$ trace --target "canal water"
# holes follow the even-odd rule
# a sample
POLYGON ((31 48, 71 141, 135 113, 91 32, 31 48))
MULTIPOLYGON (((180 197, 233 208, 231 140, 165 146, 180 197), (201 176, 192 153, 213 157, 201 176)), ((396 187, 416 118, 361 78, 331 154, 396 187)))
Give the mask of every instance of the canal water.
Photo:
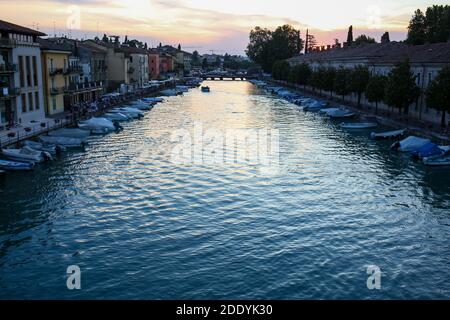
POLYGON ((316 114, 305 113, 296 106, 266 94, 248 82, 209 82, 210 94, 194 89, 182 96, 168 98, 140 121, 126 123, 124 132, 93 139, 84 152, 74 151, 65 154, 55 162, 38 167, 32 173, 9 173, 0 183, 0 299, 345 299, 450 298, 450 169, 431 169, 411 161, 407 156, 389 151, 389 143, 369 140, 369 132, 352 133, 339 129, 338 125, 316 114), (245 162, 232 164, 180 163, 173 161, 173 150, 177 145, 173 133, 184 129, 191 131, 200 123, 204 130, 253 129, 271 129, 279 131, 279 164, 275 170, 263 170, 257 165, 245 162), (67 290, 67 267, 74 265, 81 269, 81 290, 67 290), (381 290, 368 290, 368 271, 381 268, 381 290))

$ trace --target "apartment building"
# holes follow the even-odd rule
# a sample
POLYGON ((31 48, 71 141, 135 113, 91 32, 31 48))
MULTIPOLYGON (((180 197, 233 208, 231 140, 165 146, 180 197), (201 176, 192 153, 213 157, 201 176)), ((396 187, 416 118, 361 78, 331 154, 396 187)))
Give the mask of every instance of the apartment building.
POLYGON ((1 20, 0 21, 0 50, 1 54, 0 65, 1 86, 0 105, 0 125, 6 125, 25 124, 39 122, 45 120, 45 115, 43 89, 43 83, 40 46, 37 40, 39 36, 46 36, 43 33, 1 20))

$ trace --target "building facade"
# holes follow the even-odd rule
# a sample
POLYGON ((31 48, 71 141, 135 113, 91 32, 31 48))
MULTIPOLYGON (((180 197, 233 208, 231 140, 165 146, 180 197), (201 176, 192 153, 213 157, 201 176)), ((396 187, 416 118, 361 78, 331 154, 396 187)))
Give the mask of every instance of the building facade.
POLYGON ((150 51, 149 55, 148 53, 149 65, 149 78, 153 80, 158 79, 160 75, 160 57, 158 52, 156 51, 150 51))
MULTIPOLYGON (((388 75, 394 66, 398 63, 409 60, 411 68, 411 72, 415 75, 417 85, 421 90, 421 94, 419 98, 409 109, 410 116, 422 120, 439 123, 440 119, 440 112, 430 108, 426 105, 426 89, 431 82, 443 67, 450 64, 450 42, 421 45, 408 45, 404 43, 391 42, 380 44, 370 44, 341 48, 323 48, 323 50, 316 50, 305 55, 301 55, 288 60, 291 65, 305 63, 315 70, 322 66, 338 68, 342 67, 351 69, 358 65, 364 65, 368 67, 371 74, 388 75)), ((390 108, 381 102, 378 106, 386 111, 390 108)), ((354 102, 358 101, 356 95, 350 95, 349 99, 354 102)), ((363 104, 371 106, 363 95, 363 104)))
POLYGON ((38 39, 41 46, 42 66, 44 90, 44 102, 46 115, 51 116, 65 112, 64 98, 64 94, 69 82, 69 60, 71 53, 70 48, 46 40, 38 39))
POLYGON ((4 66, 0 68, 5 71, 1 73, 1 85, 2 87, 0 107, 0 118, 3 124, 11 125, 18 124, 26 124, 45 120, 45 116, 43 90, 43 83, 40 46, 37 40, 39 36, 46 36, 43 33, 0 20, 0 40, 1 60, 4 66))

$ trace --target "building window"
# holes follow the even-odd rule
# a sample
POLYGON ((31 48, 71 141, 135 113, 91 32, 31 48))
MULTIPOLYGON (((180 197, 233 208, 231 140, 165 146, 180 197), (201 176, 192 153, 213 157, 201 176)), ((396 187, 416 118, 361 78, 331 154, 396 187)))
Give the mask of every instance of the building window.
POLYGON ((38 86, 39 85, 38 81, 37 62, 37 57, 35 56, 32 57, 33 72, 34 86, 38 86))
POLYGON ((52 100, 52 104, 53 110, 54 112, 57 108, 57 105, 56 98, 54 98, 52 100))
POLYGON ((34 104, 33 95, 30 91, 30 93, 28 93, 29 109, 30 112, 34 111, 34 104))
POLYGON ((21 94, 22 109, 22 113, 26 113, 27 111, 26 95, 25 94, 21 94))
POLYGON ((419 74, 421 73, 417 74, 417 82, 418 86, 421 86, 421 74, 419 74))
POLYGON ((26 56, 26 70, 27 86, 30 87, 32 86, 31 70, 31 66, 30 57, 28 56, 26 56))
POLYGON ((25 87, 24 69, 24 65, 23 56, 19 56, 19 65, 20 81, 20 85, 21 87, 25 87))
POLYGON ((39 92, 36 91, 34 94, 35 96, 35 109, 38 110, 40 109, 39 92))

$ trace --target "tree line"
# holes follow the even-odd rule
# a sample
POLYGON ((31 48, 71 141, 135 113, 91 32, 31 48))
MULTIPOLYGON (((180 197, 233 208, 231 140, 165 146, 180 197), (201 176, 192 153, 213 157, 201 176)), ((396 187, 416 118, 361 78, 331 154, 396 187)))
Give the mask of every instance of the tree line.
POLYGON ((416 10, 412 18, 409 23, 408 30, 407 43, 415 45, 421 45, 427 43, 435 43, 446 42, 450 40, 450 5, 434 5, 428 8, 424 14, 420 9, 416 10))
MULTIPOLYGON (((329 92, 330 96, 337 95, 345 101, 345 97, 350 94, 355 94, 358 99, 358 107, 361 107, 361 101, 364 94, 368 101, 375 104, 375 112, 378 113, 378 103, 383 102, 389 106, 398 109, 399 113, 408 114, 409 106, 419 98, 421 90, 416 83, 416 77, 411 70, 408 60, 395 65, 387 75, 372 74, 367 66, 359 65, 352 68, 339 67, 339 68, 320 66, 314 70, 306 63, 291 66, 285 59, 274 63, 272 74, 273 78, 302 86, 310 86, 315 91, 324 91, 329 92)), ((441 126, 446 127, 446 112, 450 112, 450 66, 442 68, 437 76, 429 85, 425 92, 428 107, 436 109, 442 112, 441 126)))

